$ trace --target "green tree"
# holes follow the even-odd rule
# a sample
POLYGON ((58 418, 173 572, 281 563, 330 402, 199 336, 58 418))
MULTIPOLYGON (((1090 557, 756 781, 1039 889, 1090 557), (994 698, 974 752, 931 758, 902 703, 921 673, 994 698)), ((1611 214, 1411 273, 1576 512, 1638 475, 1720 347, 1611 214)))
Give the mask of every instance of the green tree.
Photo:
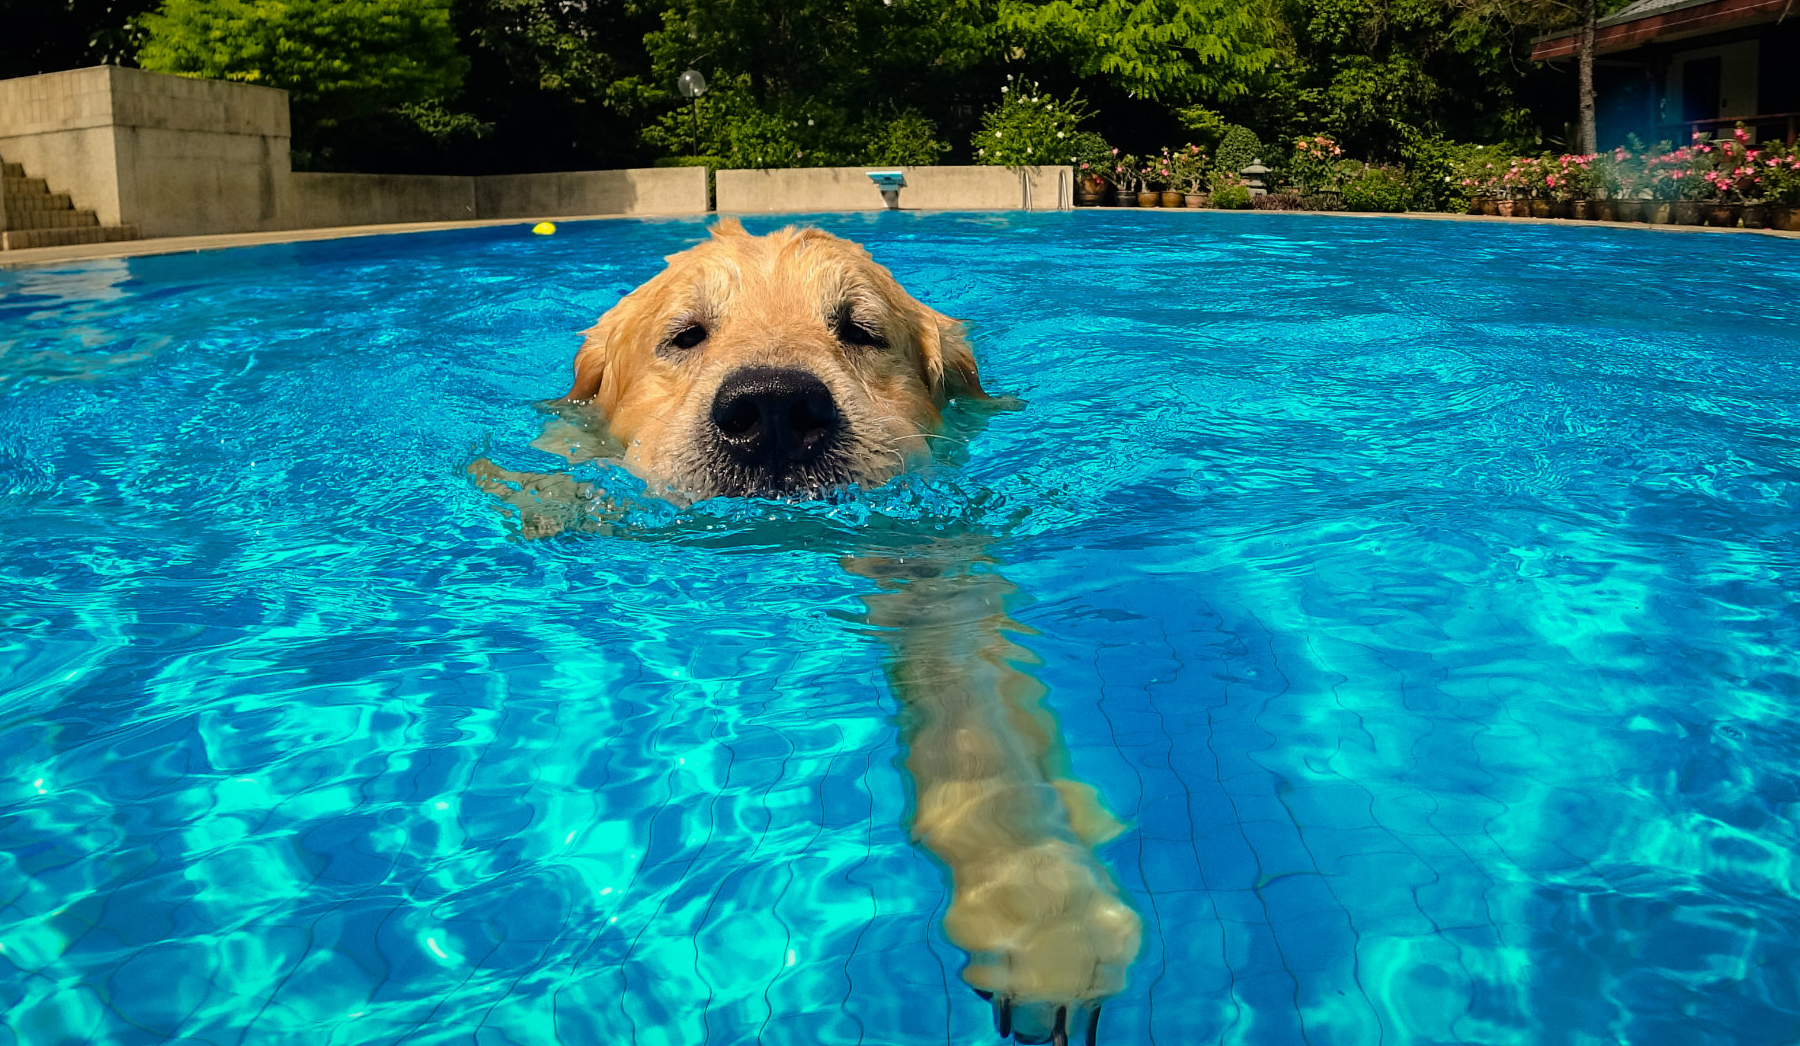
POLYGON ((639 133, 652 118, 650 102, 662 97, 658 91, 647 99, 641 87, 650 65, 643 38, 662 23, 656 5, 636 0, 455 0, 454 25, 470 65, 461 104, 494 128, 493 133, 458 150, 458 157, 468 169, 491 172, 636 166, 647 158, 638 144, 639 133))
POLYGON ((459 90, 468 61, 458 53, 450 19, 450 0, 165 0, 160 10, 141 20, 147 35, 137 60, 149 70, 257 84, 289 90, 296 150, 303 157, 316 150, 322 155, 358 129, 366 131, 410 107, 415 119, 450 127, 465 126, 443 107, 459 90))
POLYGON ((1170 103, 1227 101, 1248 94, 1278 55, 1272 44, 1272 28, 1261 16, 1257 7, 1242 0, 1053 0, 1047 4, 1023 0, 1003 0, 999 14, 1000 26, 1024 51, 1050 55, 1068 62, 1076 76, 1103 78, 1136 95, 1170 103))
POLYGON ((1321 131, 1338 138, 1353 155, 1399 159, 1419 140, 1439 135, 1493 139, 1524 136, 1529 120, 1518 104, 1516 91, 1524 76, 1506 29, 1467 6, 1468 0, 1281 0, 1282 58, 1272 78, 1260 118, 1266 130, 1280 130, 1284 136, 1321 131))
MULTIPOLYGON (((646 79, 620 82, 620 92, 636 88, 644 102, 673 110, 663 119, 675 129, 687 107, 674 93, 675 78, 688 67, 702 70, 717 89, 741 92, 744 98, 716 106, 717 114, 759 112, 787 122, 802 162, 857 162, 886 125, 910 110, 935 127, 973 115, 957 116, 980 91, 980 79, 996 80, 994 0, 673 0, 665 0, 660 26, 643 38, 652 66, 646 79), (893 114, 876 120, 871 113, 893 114)), ((646 131, 646 140, 666 150, 664 139, 646 131)))
POLYGON ((1596 26, 1598 18, 1622 7, 1629 0, 1457 0, 1469 11, 1478 16, 1496 19, 1529 35, 1574 28, 1576 32, 1578 122, 1575 147, 1582 153, 1591 154, 1598 151, 1595 117, 1594 56, 1596 26))
POLYGON ((137 49, 136 19, 157 4, 155 0, 0 0, 0 63, 0 80, 98 64, 119 64, 130 59, 137 49))

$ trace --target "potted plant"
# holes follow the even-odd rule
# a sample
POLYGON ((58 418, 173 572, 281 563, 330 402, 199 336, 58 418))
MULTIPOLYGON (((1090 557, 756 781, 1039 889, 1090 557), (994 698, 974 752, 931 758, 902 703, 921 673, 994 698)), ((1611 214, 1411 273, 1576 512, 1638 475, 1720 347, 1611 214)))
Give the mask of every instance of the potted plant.
POLYGON ((1072 136, 1070 144, 1070 161, 1076 176, 1076 205, 1081 206, 1097 206, 1104 202, 1105 196, 1111 186, 1109 177, 1114 161, 1113 151, 1099 134, 1091 132, 1079 132, 1072 136))
POLYGON ((1770 146, 1760 158, 1762 191, 1768 202, 1768 227, 1781 231, 1800 232, 1800 146, 1792 146, 1785 149, 1770 146))
POLYGON ((1162 194, 1161 190, 1163 183, 1159 157, 1148 157, 1141 163, 1139 172, 1138 207, 1157 207, 1162 205, 1162 194))
POLYGON ((1164 147, 1159 157, 1151 158, 1150 165, 1155 172, 1152 180, 1161 187, 1160 205, 1164 207, 1180 208, 1185 206, 1184 195, 1178 187, 1178 176, 1175 168, 1176 156, 1168 147, 1164 147))
POLYGON ((1205 194, 1208 166, 1207 159, 1198 146, 1191 143, 1173 153, 1171 165, 1174 186, 1183 194, 1185 206, 1195 208, 1207 206, 1209 202, 1205 194))
POLYGON ((1710 134, 1696 133, 1691 144, 1651 157, 1646 165, 1650 172, 1653 194, 1660 206, 1653 206, 1652 221, 1682 225, 1697 225, 1701 223, 1703 201, 1716 194, 1716 188, 1706 176, 1714 166, 1713 147, 1710 134))
POLYGON ((1110 179, 1114 187, 1113 201, 1115 206, 1138 206, 1139 187, 1141 183, 1141 173, 1138 158, 1130 154, 1120 154, 1114 149, 1113 165, 1110 179))

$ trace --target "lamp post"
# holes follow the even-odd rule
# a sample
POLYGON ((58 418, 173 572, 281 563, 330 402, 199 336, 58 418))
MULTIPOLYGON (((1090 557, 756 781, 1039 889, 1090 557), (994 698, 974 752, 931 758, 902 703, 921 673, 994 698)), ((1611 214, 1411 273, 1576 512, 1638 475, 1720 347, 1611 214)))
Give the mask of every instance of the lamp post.
POLYGON ((704 76, 696 70, 689 69, 678 76, 678 89, 682 96, 693 101, 694 127, 694 155, 699 156, 700 135, 699 99, 705 93, 707 86, 704 76))

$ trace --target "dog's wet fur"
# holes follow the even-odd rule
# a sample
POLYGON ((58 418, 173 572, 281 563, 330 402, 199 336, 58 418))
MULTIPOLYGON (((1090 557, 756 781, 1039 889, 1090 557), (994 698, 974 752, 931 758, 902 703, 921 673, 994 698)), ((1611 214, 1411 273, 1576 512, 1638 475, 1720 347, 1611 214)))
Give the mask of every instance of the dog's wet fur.
MULTIPOLYGON (((962 325, 915 300, 862 247, 813 228, 789 228, 760 237, 727 220, 714 226, 710 240, 668 258, 668 267, 601 316, 576 355, 574 383, 538 446, 561 445, 574 460, 605 453, 569 416, 584 416, 611 436, 619 459, 659 494, 681 504, 718 496, 819 497, 848 486, 873 486, 929 461, 950 400, 987 401, 962 325)), ((846 558, 846 568, 874 582, 866 619, 889 647, 888 675, 904 708, 903 733, 915 795, 912 835, 948 867, 953 895, 944 926, 950 939, 971 954, 963 979, 992 1002, 1000 1034, 1025 1042, 1093 1041, 1101 1002, 1119 991, 1140 944, 1141 924, 1092 848, 1122 830, 1089 786, 1075 779, 1041 684, 1016 666, 1030 657, 1004 634, 1021 630, 1005 613, 1013 588, 994 571, 982 537, 924 536, 906 553, 846 558)), ((569 525, 548 504, 574 489, 570 480, 509 473, 483 460, 470 468, 481 483, 519 510, 527 536, 542 536, 569 525)))
POLYGON ((815 229, 791 228, 757 238, 730 220, 713 226, 711 240, 668 258, 668 268, 623 299, 591 329, 575 360, 575 382, 564 402, 588 405, 601 414, 627 465, 660 493, 685 501, 721 495, 814 496, 845 485, 875 486, 931 457, 930 441, 950 398, 986 398, 962 326, 912 298, 862 247, 815 229))

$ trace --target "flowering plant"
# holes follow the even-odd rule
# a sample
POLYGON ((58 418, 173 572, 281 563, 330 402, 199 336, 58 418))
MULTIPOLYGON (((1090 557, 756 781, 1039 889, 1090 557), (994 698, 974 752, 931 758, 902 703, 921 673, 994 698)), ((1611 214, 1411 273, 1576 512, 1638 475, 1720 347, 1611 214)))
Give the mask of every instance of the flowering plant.
POLYGON ((1649 188, 1649 174, 1645 162, 1646 158, 1642 144, 1633 135, 1630 147, 1617 147, 1609 153, 1599 154, 1590 169, 1594 178, 1595 190, 1608 198, 1618 200, 1636 200, 1649 188))
POLYGON ((1309 194, 1340 189, 1342 181, 1342 148, 1327 135, 1308 136, 1294 139, 1292 156, 1288 163, 1286 172, 1288 179, 1301 194, 1309 194))
POLYGON ((1464 196, 1472 198, 1480 197, 1497 198, 1508 196, 1510 191, 1504 183, 1504 178, 1512 163, 1512 158, 1496 147, 1477 147, 1453 168, 1452 176, 1461 188, 1464 196))
POLYGON ((1077 94, 1062 99, 1043 92, 1035 82, 1015 80, 1008 76, 1009 83, 1001 88, 1000 103, 982 114, 980 127, 971 140, 978 164, 1013 166, 1026 166, 1060 162, 1069 155, 1068 139, 1076 133, 1076 125, 1091 113, 1087 105, 1077 94))
POLYGON ((1516 199, 1547 198, 1550 186, 1546 183, 1544 167, 1546 158, 1518 157, 1513 159, 1505 172, 1501 175, 1500 184, 1506 194, 1516 199))
POLYGON ((1180 149, 1174 150, 1169 156, 1169 165, 1173 173, 1171 185, 1189 194, 1204 193, 1209 165, 1207 158, 1197 145, 1190 143, 1180 149))
POLYGON ((1111 180, 1115 152, 1099 134, 1092 132, 1079 132, 1068 138, 1069 160, 1078 181, 1098 180, 1104 182, 1111 180))
POLYGON ((1762 149, 1752 162, 1758 166, 1758 179, 1762 197, 1775 204, 1788 207, 1800 206, 1800 146, 1769 145, 1762 149))
POLYGON ((1598 154, 1566 154, 1554 157, 1547 157, 1541 162, 1546 190, 1552 199, 1566 201, 1587 199, 1594 194, 1599 182, 1593 166, 1598 154))
POLYGON ((1174 172, 1171 166, 1173 158, 1166 146, 1160 154, 1146 157, 1141 168, 1142 184, 1144 191, 1154 191, 1173 186, 1174 172))
POLYGON ((1695 133, 1692 144, 1649 157, 1645 164, 1652 192, 1656 198, 1695 201, 1715 195, 1718 187, 1706 176, 1716 167, 1715 147, 1709 133, 1695 133))
POLYGON ((1114 162, 1112 171, 1108 176, 1120 192, 1136 192, 1143 188, 1143 166, 1139 158, 1131 154, 1122 154, 1114 148, 1114 162))

